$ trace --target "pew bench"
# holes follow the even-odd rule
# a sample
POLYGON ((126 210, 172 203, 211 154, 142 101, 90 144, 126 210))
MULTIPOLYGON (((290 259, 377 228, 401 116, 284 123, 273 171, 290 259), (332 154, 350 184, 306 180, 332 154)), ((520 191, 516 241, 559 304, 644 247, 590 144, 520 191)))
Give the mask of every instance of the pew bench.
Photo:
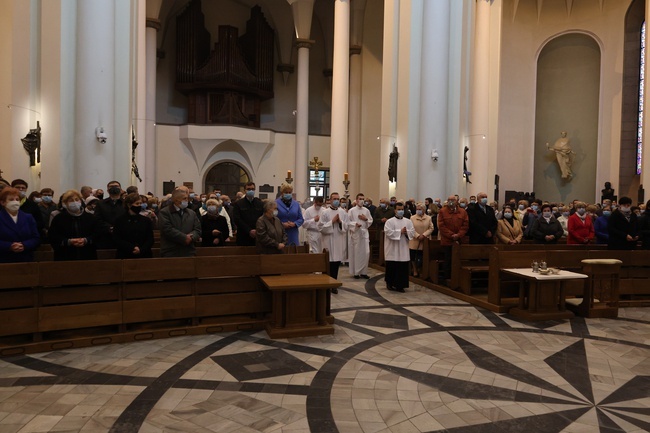
POLYGON ((472 288, 478 283, 487 287, 490 252, 497 247, 493 244, 489 245, 454 245, 452 248, 452 266, 450 288, 457 290, 464 294, 468 295, 472 295, 472 288))
POLYGON ((0 345, 0 357, 51 350, 175 336, 246 330, 263 330, 274 315, 274 292, 266 287, 262 278, 273 275, 290 276, 293 280, 290 295, 283 294, 280 299, 292 333, 277 338, 333 332, 329 293, 312 284, 313 275, 326 279, 329 265, 327 252, 322 254, 234 255, 147 259, 0 264, 0 345), (314 317, 311 322, 303 320, 306 310, 314 317), (301 335, 300 327, 311 328, 301 335))
POLYGON ((423 246, 423 256, 422 267, 420 277, 425 280, 428 280, 435 284, 439 284, 440 280, 440 268, 444 261, 444 247, 441 246, 439 239, 426 239, 423 246))

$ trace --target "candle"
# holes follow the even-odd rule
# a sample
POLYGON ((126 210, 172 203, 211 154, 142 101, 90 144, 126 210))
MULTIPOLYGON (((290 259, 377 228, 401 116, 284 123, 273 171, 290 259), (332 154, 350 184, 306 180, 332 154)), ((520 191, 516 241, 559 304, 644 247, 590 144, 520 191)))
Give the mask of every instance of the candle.
POLYGON ((347 172, 345 172, 344 175, 344 180, 347 181, 349 180, 349 176, 347 172))
POLYGON ((291 178, 292 176, 292 172, 293 171, 289 170, 287 172, 287 178, 291 178))

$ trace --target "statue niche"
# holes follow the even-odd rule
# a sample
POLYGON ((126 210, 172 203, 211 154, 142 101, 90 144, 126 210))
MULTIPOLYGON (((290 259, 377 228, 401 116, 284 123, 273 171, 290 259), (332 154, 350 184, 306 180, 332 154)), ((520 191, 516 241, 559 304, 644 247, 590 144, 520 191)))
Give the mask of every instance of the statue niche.
POLYGON ((239 38, 237 28, 230 26, 219 26, 218 41, 210 51, 210 33, 206 30, 200 0, 192 0, 184 11, 177 17, 176 72, 176 89, 188 96, 188 123, 203 124, 224 124, 260 127, 260 103, 273 97, 273 62, 274 32, 265 19, 260 7, 256 6, 251 9, 251 16, 246 25, 246 33, 239 38))

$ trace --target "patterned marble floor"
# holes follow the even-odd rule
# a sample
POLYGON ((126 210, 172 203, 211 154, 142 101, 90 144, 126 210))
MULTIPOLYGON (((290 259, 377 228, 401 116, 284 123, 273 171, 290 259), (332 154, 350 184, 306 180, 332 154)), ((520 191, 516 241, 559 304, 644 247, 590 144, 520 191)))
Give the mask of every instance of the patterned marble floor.
POLYGON ((650 432, 650 309, 621 309, 619 320, 578 318, 568 321, 525 323, 506 315, 495 314, 412 284, 405 294, 387 291, 381 275, 374 271, 370 280, 353 280, 342 267, 343 286, 332 302, 336 333, 331 336, 273 341, 262 331, 179 338, 53 352, 0 360, 0 432, 287 432, 393 432, 542 432, 650 432))

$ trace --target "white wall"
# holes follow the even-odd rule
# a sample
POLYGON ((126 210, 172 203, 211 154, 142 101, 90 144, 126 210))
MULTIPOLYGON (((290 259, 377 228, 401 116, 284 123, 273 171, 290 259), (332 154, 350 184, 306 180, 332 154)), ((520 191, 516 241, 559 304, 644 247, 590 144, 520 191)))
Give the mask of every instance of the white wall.
MULTIPOLYGON (((601 43, 601 72, 599 136, 596 182, 593 186, 594 198, 606 180, 618 179, 619 169, 622 71, 623 61, 624 16, 631 1, 627 0, 598 2, 574 1, 571 15, 567 14, 566 1, 545 1, 538 20, 536 2, 519 1, 516 15, 513 20, 514 0, 503 0, 503 13, 498 140, 498 154, 497 173, 501 176, 500 188, 502 193, 506 190, 531 191, 533 187, 533 147, 546 144, 534 142, 535 116, 536 67, 538 55, 545 42, 558 35, 570 31, 587 32, 601 43)), ((558 137, 548 137, 548 141, 554 140, 558 137)))

